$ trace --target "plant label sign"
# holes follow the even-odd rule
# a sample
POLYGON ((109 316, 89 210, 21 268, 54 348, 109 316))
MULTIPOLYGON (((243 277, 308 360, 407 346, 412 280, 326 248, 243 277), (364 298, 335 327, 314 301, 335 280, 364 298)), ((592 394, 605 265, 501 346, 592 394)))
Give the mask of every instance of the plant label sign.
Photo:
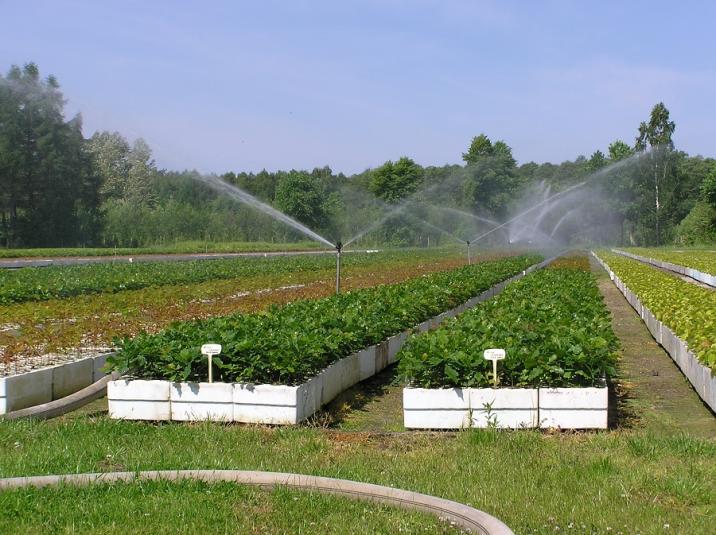
POLYGON ((504 349, 493 348, 491 349, 486 349, 483 354, 484 358, 487 360, 491 360, 493 364, 493 383, 496 387, 498 383, 497 374, 497 360, 504 360, 506 356, 506 353, 504 349))
POLYGON ((202 345, 201 350, 202 355, 210 356, 221 354, 222 346, 219 344, 210 343, 202 345))
POLYGON ((493 360, 493 361, 505 359, 506 353, 504 349, 486 349, 484 352, 484 358, 487 360, 493 360))
POLYGON ((211 383, 213 382, 212 357, 221 353, 222 348, 221 344, 210 343, 202 345, 201 349, 201 353, 208 357, 208 382, 211 383))

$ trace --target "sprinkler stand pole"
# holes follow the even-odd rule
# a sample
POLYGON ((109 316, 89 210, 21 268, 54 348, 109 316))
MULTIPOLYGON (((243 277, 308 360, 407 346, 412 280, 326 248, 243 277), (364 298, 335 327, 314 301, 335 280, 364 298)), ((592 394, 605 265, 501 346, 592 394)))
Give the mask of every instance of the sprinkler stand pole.
POLYGON ((340 294, 340 286, 341 264, 341 258, 342 244, 339 240, 336 245, 336 249, 337 253, 336 254, 336 295, 340 294))
POLYGON ((470 243, 468 240, 467 243, 467 253, 468 265, 472 264, 471 263, 470 243))

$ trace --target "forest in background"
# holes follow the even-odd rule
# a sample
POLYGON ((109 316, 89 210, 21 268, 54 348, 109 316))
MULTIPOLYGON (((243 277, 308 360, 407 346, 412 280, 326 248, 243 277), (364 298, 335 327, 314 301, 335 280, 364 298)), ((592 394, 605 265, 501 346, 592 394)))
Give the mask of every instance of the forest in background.
MULTIPOLYGON (((436 215, 420 200, 502 222, 509 218, 526 192, 538 186, 560 192, 587 179, 595 194, 589 203, 579 207, 580 226, 573 227, 563 241, 572 244, 598 243, 621 245, 704 244, 716 242, 716 159, 685 154, 673 145, 672 136, 676 127, 664 103, 657 103, 646 120, 636 127, 633 143, 616 139, 604 150, 557 164, 530 162, 518 165, 508 144, 481 134, 473 138, 462 155, 463 164, 421 167, 407 155, 350 177, 326 167, 304 170, 245 172, 229 171, 219 176, 335 241, 371 224, 378 216, 412 198, 416 205, 398 213, 366 237, 367 242, 400 246, 436 244, 447 238, 438 228, 469 226, 449 214, 436 215), (614 163, 633 160, 635 155, 645 155, 620 168, 614 163)), ((87 138, 83 137, 81 116, 65 119, 63 95, 56 77, 41 78, 39 68, 31 62, 23 67, 13 66, 0 80, 0 247, 139 246, 164 245, 186 240, 287 242, 302 239, 301 235, 254 209, 222 196, 200 181, 198 172, 158 169, 148 144, 140 138, 131 143, 118 132, 98 132, 87 138)))

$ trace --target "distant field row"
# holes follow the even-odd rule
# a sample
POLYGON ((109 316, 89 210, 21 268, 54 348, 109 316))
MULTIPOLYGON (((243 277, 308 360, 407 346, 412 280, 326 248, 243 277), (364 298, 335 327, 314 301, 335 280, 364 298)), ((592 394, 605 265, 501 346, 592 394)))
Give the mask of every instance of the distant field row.
MULTIPOLYGON (((131 290, 81 295, 43 301, 29 301, 0 305, 0 357, 12 361, 31 356, 41 357, 49 352, 72 353, 78 347, 110 346, 115 337, 130 336, 144 330, 153 332, 175 321, 206 318, 238 312, 250 313, 302 299, 314 299, 330 295, 335 291, 334 259, 331 255, 319 264, 307 262, 293 264, 297 269, 259 270, 239 277, 184 284, 172 284, 131 290)), ((455 251, 431 251, 368 255, 351 260, 352 255, 345 255, 342 286, 346 291, 383 284, 393 284, 429 273, 451 269, 464 265, 466 259, 455 251)), ((253 259, 283 265, 294 258, 253 259)), ((488 253, 477 258, 495 258, 501 254, 488 253)), ((217 261, 208 261, 204 264, 212 264, 217 261)))
MULTIPOLYGON (((96 264, 34 268, 0 271, 0 305, 30 301, 37 301, 100 293, 113 293, 150 287, 184 284, 194 284, 214 280, 226 280, 253 276, 330 269, 335 263, 334 255, 301 255, 269 258, 258 257, 170 262, 152 262, 112 264, 96 264)), ((343 256, 343 263, 347 267, 398 262, 403 261, 412 262, 458 254, 455 249, 416 249, 388 251, 377 253, 351 253, 343 256)))
POLYGON ((716 275, 716 247, 712 249, 683 249, 661 248, 623 248, 621 249, 634 254, 695 269, 702 272, 716 275))
POLYGON ((290 251, 323 249, 325 246, 314 241, 307 241, 288 243, 258 242, 216 242, 188 241, 173 244, 134 248, 23 248, 14 249, 0 248, 0 258, 20 258, 97 256, 159 254, 223 253, 257 252, 290 251))

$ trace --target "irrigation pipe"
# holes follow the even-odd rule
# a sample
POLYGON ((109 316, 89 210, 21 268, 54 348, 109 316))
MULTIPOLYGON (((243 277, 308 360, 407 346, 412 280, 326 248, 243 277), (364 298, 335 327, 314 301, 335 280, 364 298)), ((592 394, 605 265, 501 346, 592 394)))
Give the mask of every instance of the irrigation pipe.
POLYGON ((46 419, 54 418, 75 410, 95 400, 106 396, 107 382, 118 379, 122 376, 117 371, 111 374, 104 377, 92 384, 74 393, 62 398, 43 404, 7 413, 1 416, 0 419, 13 420, 25 418, 46 419))
POLYGON ((20 477, 0 479, 0 490, 64 485, 87 486, 93 484, 104 484, 120 482, 131 482, 151 480, 176 481, 189 479, 207 482, 229 482, 265 488, 281 487, 325 493, 427 512, 452 522, 460 527, 481 535, 515 535, 508 526, 496 518, 482 511, 457 502, 419 493, 378 485, 347 480, 290 473, 232 470, 181 470, 177 471, 152 471, 93 473, 20 477))

